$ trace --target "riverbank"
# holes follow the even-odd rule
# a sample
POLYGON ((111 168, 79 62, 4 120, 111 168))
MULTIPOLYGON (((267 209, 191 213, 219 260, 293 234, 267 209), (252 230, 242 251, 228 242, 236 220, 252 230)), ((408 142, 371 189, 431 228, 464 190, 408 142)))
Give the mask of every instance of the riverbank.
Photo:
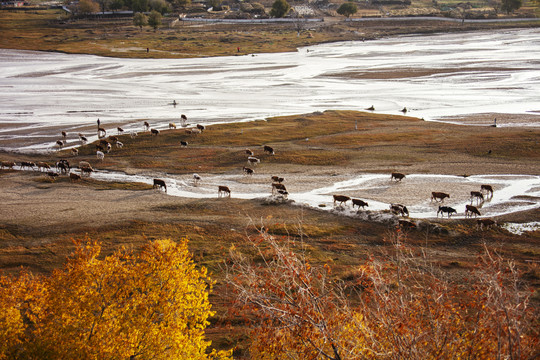
POLYGON ((47 51, 74 54, 87 54, 111 57, 132 58, 184 58, 272 53, 296 51, 300 47, 339 41, 361 40, 361 41, 406 34, 424 34, 538 27, 540 26, 540 20, 520 22, 489 22, 485 23, 469 22, 462 23, 419 18, 415 19, 390 18, 370 19, 370 21, 346 21, 341 17, 325 17, 324 22, 314 22, 300 26, 296 23, 274 23, 268 24, 246 23, 226 23, 178 22, 176 18, 166 18, 162 27, 157 32, 150 29, 140 29, 132 24, 132 19, 116 19, 70 20, 62 10, 37 10, 30 12, 16 12, 0 11, 0 48, 9 49, 47 51))

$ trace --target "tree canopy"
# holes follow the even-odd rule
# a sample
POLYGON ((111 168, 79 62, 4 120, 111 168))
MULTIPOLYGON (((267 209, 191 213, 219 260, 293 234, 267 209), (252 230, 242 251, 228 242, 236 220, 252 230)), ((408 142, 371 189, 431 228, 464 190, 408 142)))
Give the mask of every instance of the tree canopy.
POLYGON ((135 26, 139 26, 141 31, 142 31, 142 27, 147 25, 148 23, 148 18, 145 14, 138 12, 136 13, 135 13, 133 18, 133 22, 135 26))
POLYGON ((275 0, 273 4, 270 12, 270 16, 277 18, 281 18, 285 16, 289 11, 290 7, 289 3, 285 0, 275 0))
POLYGON ((345 2, 347 3, 343 3, 337 10, 337 13, 341 15, 346 16, 347 18, 354 14, 358 11, 356 4, 355 4, 351 2, 345 2))
POLYGON ((522 6, 522 0, 502 0, 501 9, 507 13, 508 14, 518 9, 522 6))
POLYGON ((207 353, 210 342, 205 340, 204 333, 209 317, 213 315, 208 298, 208 293, 213 283, 208 277, 205 268, 197 269, 189 254, 186 240, 176 243, 169 240, 151 242, 138 254, 128 251, 119 251, 100 260, 100 246, 95 243, 80 244, 64 268, 56 271, 49 277, 40 279, 29 274, 23 274, 17 278, 0 277, 0 358, 79 359, 229 359, 231 353, 214 351, 207 353))
POLYGON ((161 25, 162 19, 162 14, 155 10, 152 10, 149 15, 148 18, 148 25, 155 29, 156 30, 161 25))

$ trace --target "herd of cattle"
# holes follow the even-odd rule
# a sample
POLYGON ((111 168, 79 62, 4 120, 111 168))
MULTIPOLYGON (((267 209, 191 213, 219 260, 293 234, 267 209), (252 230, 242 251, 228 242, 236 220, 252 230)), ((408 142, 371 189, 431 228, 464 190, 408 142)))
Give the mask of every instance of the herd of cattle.
MULTIPOLYGON (((479 205, 493 197, 493 187, 490 185, 482 184, 479 191, 470 191, 470 198, 471 204, 466 204, 464 213, 466 218, 471 217, 482 216, 478 207, 473 205, 474 201, 479 205)), ((333 195, 334 204, 342 207, 350 200, 352 204, 352 208, 356 207, 364 209, 369 204, 361 199, 357 199, 344 195, 333 195)), ((389 210, 394 214, 404 217, 409 217, 409 211, 405 205, 392 203, 389 210)), ((457 210, 449 206, 438 206, 437 217, 441 214, 441 218, 446 214, 450 218, 453 214, 457 214, 457 210)), ((450 198, 450 194, 442 192, 431 192, 431 201, 442 203, 446 198, 450 198)), ((477 219, 477 225, 481 228, 485 227, 488 228, 496 223, 491 219, 477 219)), ((407 176, 401 173, 393 172, 389 180, 399 182, 407 176)), ((414 223, 401 219, 399 222, 400 226, 411 228, 415 227, 414 223)))
MULTIPOLYGON (((71 181, 78 181, 84 176, 89 176, 95 169, 86 161, 80 161, 78 165, 80 174, 71 171, 72 167, 67 159, 59 159, 54 167, 44 162, 37 162, 21 161, 20 170, 32 170, 36 169, 41 172, 46 172, 47 176, 53 181, 61 174, 69 175, 71 181)), ((110 136, 105 140, 107 131, 101 127, 99 119, 97 133, 99 141, 96 145, 96 156, 98 160, 102 161, 107 153, 111 151, 113 145, 120 149, 125 145, 115 136, 110 136)), ((471 204, 465 206, 465 217, 482 216, 477 206, 473 206, 474 200, 479 204, 493 197, 493 189, 491 185, 481 185, 480 191, 470 191, 471 204)), ((271 195, 286 200, 289 193, 283 183, 284 178, 276 176, 271 176, 271 195)), ((363 200, 337 194, 333 196, 334 207, 338 206, 343 207, 350 199, 353 210, 355 206, 364 210, 370 205, 363 200)), ((390 204, 390 210, 393 214, 408 218, 409 212, 406 206, 401 204, 390 204)), ((457 214, 457 210, 448 206, 438 206, 437 216, 446 214, 449 219, 453 214, 457 214)), ((255 156, 253 151, 246 149, 247 165, 254 166, 260 163, 260 159, 255 156)), ((445 198, 450 198, 449 194, 441 192, 432 192, 430 200, 442 203, 445 198)), ((218 197, 231 197, 231 191, 229 187, 222 185, 218 185, 218 197)), ((153 179, 153 187, 167 192, 166 182, 162 179, 153 179)), ((184 129, 189 134, 200 134, 205 130, 205 126, 197 124, 196 127, 184 129)), ((393 171, 389 181, 401 182, 407 175, 393 171)), ((159 130, 152 128, 146 120, 143 124, 145 131, 150 131, 151 136, 159 136, 159 130)), ((11 161, 2 161, 0 169, 13 169, 17 164, 11 161)), ((478 225, 488 227, 496 223, 490 219, 478 219, 478 225)), ((67 132, 61 131, 62 139, 56 142, 59 149, 64 148, 67 132)), ((242 170, 244 174, 249 176, 254 174, 254 168, 243 166, 242 170)), ((264 154, 275 155, 274 149, 264 144, 263 148, 264 154)), ((201 180, 201 176, 193 173, 193 179, 195 187, 201 180)), ((81 144, 86 144, 88 140, 83 134, 78 134, 81 144)), ((404 220, 400 220, 400 224, 414 228, 414 224, 404 220)), ((182 114, 181 119, 183 128, 186 126, 187 117, 182 114)), ((72 156, 78 156, 77 148, 70 149, 72 156)), ((117 127, 118 135, 125 133, 122 128, 117 127)), ((169 123, 169 129, 176 129, 175 123, 169 123)), ((137 136, 137 132, 130 132, 132 139, 137 136)), ((187 141, 181 141, 181 146, 188 146, 187 141)))

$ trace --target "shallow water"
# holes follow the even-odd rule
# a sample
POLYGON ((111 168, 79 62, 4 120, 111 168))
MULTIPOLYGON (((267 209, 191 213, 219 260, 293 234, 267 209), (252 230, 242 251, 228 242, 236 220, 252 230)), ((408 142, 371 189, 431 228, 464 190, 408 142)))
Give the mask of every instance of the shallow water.
MULTIPOLYGON (((149 60, 143 59, 121 59, 92 56, 9 50, 0 50, 0 148, 23 151, 52 150, 61 130, 69 132, 68 142, 75 143, 77 133, 94 134, 97 118, 107 130, 120 125, 126 130, 142 130, 142 119, 146 119, 155 128, 165 128, 170 121, 179 123, 180 114, 187 114, 189 122, 203 124, 260 119, 271 116, 337 109, 361 110, 374 105, 376 113, 401 114, 402 107, 407 107, 409 115, 431 120, 467 114, 494 113, 527 114, 540 113, 540 33, 535 29, 398 37, 366 42, 346 42, 313 46, 292 53, 251 55, 214 58, 149 60), (418 73, 412 77, 403 77, 403 71, 418 73)), ((540 125, 540 121, 521 125, 540 125)))
MULTIPOLYGON (((465 218, 465 204, 471 204, 469 192, 473 190, 480 190, 480 184, 491 184, 495 190, 493 196, 482 202, 471 202, 481 211, 481 217, 491 217, 533 209, 539 207, 540 191, 540 176, 524 175, 488 175, 464 177, 460 176, 440 175, 409 174, 402 183, 391 181, 388 174, 355 174, 346 176, 344 180, 322 186, 320 179, 314 179, 310 182, 304 179, 291 177, 285 183, 289 192, 288 200, 293 200, 295 204, 330 211, 335 209, 332 195, 339 194, 362 199, 370 204, 365 210, 378 212, 389 209, 391 203, 400 203, 406 205, 412 219, 436 218, 439 205, 450 206, 457 210, 452 219, 465 218), (438 183, 452 196, 443 203, 430 200, 430 190, 426 190, 426 184, 430 188, 438 183), (303 184, 301 189, 294 188, 297 183, 303 184), (374 188, 379 190, 374 193, 368 192, 374 188)), ((218 185, 228 186, 231 190, 231 197, 241 199, 272 199, 271 184, 268 175, 254 175, 250 178, 243 175, 215 175, 203 174, 200 182, 195 183, 191 175, 174 176, 161 174, 159 178, 165 181, 168 195, 191 198, 216 198, 218 185)), ((131 175, 120 172, 99 170, 91 174, 92 179, 104 181, 135 182, 152 184, 156 175, 131 175)), ((338 209, 341 214, 352 216, 361 214, 357 208, 353 209, 350 201, 338 209)))

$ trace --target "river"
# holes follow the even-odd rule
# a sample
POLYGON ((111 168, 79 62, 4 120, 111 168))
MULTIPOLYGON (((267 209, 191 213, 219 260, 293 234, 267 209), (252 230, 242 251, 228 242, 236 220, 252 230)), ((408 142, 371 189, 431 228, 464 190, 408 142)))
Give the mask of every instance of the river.
POLYGON ((270 116, 295 114, 332 109, 362 110, 372 106, 380 113, 401 114, 400 110, 406 107, 409 115, 435 121, 451 121, 455 117, 478 114, 529 114, 533 118, 521 123, 499 121, 498 126, 540 126, 540 33, 535 29, 406 36, 363 42, 344 42, 319 45, 300 49, 296 52, 193 59, 126 59, 0 49, 0 150, 37 151, 52 149, 62 130, 71 135, 68 141, 76 141, 78 133, 94 133, 97 118, 106 127, 122 126, 126 130, 142 130, 142 118, 156 128, 165 128, 169 122, 179 122, 180 114, 186 114, 189 122, 205 124, 262 119, 270 116))

